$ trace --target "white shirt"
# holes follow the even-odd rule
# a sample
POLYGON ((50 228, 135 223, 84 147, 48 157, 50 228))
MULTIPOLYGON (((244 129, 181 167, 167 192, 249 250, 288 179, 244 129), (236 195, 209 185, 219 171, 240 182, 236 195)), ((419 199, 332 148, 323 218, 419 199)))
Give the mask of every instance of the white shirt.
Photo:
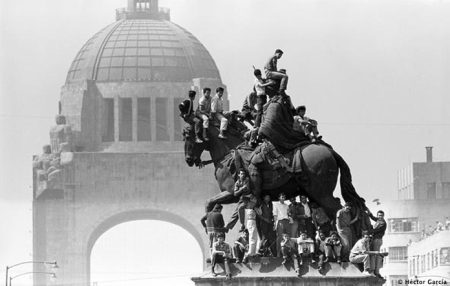
POLYGON ((303 204, 302 202, 302 204, 303 206, 305 211, 305 215, 308 217, 311 217, 311 211, 308 203, 303 204))
POLYGON ((214 113, 222 113, 223 111, 223 97, 219 97, 217 94, 212 98, 211 105, 211 112, 214 113))
POLYGON ((284 219, 288 219, 288 207, 289 207, 286 203, 282 204, 278 202, 274 202, 273 205, 273 212, 274 218, 276 215, 277 221, 284 219))
POLYGON ((263 82, 261 82, 257 79, 255 79, 255 82, 254 87, 257 94, 258 95, 264 95, 265 93, 265 88, 266 87, 262 86, 263 82))

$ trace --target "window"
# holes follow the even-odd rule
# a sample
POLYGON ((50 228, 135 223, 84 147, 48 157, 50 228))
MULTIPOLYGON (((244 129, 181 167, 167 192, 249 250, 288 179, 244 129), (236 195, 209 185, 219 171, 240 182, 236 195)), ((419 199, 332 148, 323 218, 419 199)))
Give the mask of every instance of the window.
POLYGON ((407 247, 390 247, 388 253, 389 251, 389 260, 390 262, 403 261, 407 260, 407 247))
POLYGON ((420 258, 420 273, 426 272, 425 271, 425 255, 421 255, 420 258))
POLYGON ((450 199, 450 182, 443 182, 442 185, 442 198, 445 199, 450 199))
POLYGON ((132 99, 130 98, 120 98, 119 105, 119 141, 132 141, 132 99))
POLYGON ((114 141, 114 100, 110 98, 107 98, 103 99, 103 116, 102 120, 103 124, 102 131, 102 141, 105 142, 110 142, 114 141))
POLYGON ((417 232, 418 230, 418 218, 397 218, 393 219, 389 219, 389 232, 417 232))
POLYGON ((174 130, 174 141, 182 141, 183 137, 182 136, 182 131, 184 124, 184 120, 179 116, 180 112, 178 108, 178 106, 183 100, 183 98, 174 98, 173 112, 174 130))
POLYGON ((447 248, 441 248, 440 251, 440 265, 450 265, 450 247, 445 247, 447 248))
POLYGON ((167 115, 168 103, 168 99, 166 98, 156 98, 155 102, 156 106, 156 140, 159 141, 170 141, 170 138, 168 130, 168 122, 167 115))
POLYGON ((151 139, 151 130, 150 103, 150 98, 138 98, 137 101, 137 110, 138 114, 137 123, 137 140, 140 141, 150 141, 151 139))
POLYGON ((436 199, 436 183, 427 183, 427 199, 431 200, 432 199, 436 199))

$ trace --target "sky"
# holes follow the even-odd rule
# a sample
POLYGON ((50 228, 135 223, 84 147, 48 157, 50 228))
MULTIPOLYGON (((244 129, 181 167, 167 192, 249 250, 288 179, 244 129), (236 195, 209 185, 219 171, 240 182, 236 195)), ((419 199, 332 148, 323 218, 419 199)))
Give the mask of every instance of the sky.
MULTIPOLYGON (((288 92, 295 105, 307 105, 307 116, 317 119, 321 134, 345 159, 351 168, 355 187, 359 193, 369 201, 377 197, 383 201, 396 198, 397 172, 411 163, 425 161, 425 146, 433 146, 434 161, 450 161, 450 119, 450 0, 279 0, 160 0, 160 6, 171 8, 171 20, 194 34, 205 46, 214 58, 228 90, 231 108, 239 109, 244 97, 253 88, 252 65, 261 68, 278 47, 285 52, 277 65, 288 70, 289 78, 288 92)), ((6 235, 0 235, 0 272, 7 265, 30 259, 32 250, 32 223, 31 210, 32 190, 31 165, 32 155, 41 153, 41 147, 49 142, 48 129, 53 126, 60 92, 71 62, 82 45, 98 31, 114 21, 115 9, 126 6, 126 0, 23 0, 19 1, 0 1, 0 226, 6 235)), ((189 235, 181 230, 173 229, 188 240, 189 235)), ((145 229, 152 226, 135 225, 133 229, 145 229)), ((130 231, 118 229, 118 233, 130 231)))

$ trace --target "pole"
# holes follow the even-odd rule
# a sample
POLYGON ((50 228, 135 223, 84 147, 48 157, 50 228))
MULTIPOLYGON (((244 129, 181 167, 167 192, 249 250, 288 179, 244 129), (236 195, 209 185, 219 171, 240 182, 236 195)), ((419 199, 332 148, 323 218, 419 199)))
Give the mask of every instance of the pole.
POLYGON ((6 286, 8 286, 8 272, 9 268, 10 267, 6 266, 6 270, 5 273, 6 271, 5 285, 6 286))

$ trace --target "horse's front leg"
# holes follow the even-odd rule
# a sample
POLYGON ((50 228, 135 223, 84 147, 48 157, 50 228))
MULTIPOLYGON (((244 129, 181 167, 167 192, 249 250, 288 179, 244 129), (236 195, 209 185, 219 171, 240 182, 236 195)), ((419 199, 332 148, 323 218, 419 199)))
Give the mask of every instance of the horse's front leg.
POLYGON ((240 198, 236 197, 231 193, 227 191, 223 191, 216 195, 206 201, 205 209, 206 213, 210 212, 216 204, 227 204, 236 203, 239 199, 240 198))

